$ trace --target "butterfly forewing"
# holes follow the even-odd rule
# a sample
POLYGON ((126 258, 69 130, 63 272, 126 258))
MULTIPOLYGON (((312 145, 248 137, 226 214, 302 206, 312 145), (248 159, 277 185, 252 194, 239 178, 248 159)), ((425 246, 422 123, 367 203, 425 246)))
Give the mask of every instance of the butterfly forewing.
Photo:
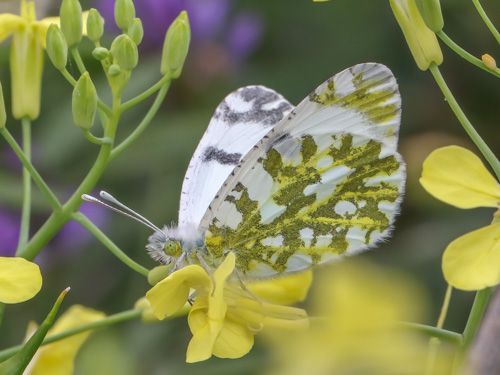
POLYGON ((266 134, 244 157, 224 183, 201 221, 200 227, 206 230, 206 247, 215 258, 222 257, 227 250, 236 253, 238 270, 250 276, 265 277, 279 273, 296 271, 365 249, 387 234, 399 205, 405 178, 404 164, 396 150, 398 129, 400 120, 400 97, 393 74, 384 66, 379 64, 363 64, 348 69, 336 75, 320 86, 297 106, 288 116, 266 134))
POLYGON ((275 125, 284 118, 294 108, 291 104, 274 91, 262 86, 248 86, 240 89, 228 95, 217 108, 209 125, 189 164, 182 188, 179 215, 179 226, 193 225, 198 226, 210 203, 226 179, 248 151, 275 125))

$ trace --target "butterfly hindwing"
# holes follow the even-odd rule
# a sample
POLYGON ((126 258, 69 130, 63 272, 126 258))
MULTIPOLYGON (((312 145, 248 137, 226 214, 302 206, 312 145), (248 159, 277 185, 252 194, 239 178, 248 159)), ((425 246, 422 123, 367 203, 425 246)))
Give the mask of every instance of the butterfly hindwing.
POLYGON ((213 117, 189 164, 182 188, 179 215, 179 226, 182 227, 190 224, 198 226, 211 201, 226 179, 248 151, 275 125, 284 118, 294 108, 291 104, 274 91, 262 86, 248 86, 240 89, 228 95, 217 108, 213 117))
POLYGON ((279 273, 296 271, 366 249, 388 233, 401 199, 405 176, 404 164, 396 149, 400 115, 400 98, 396 82, 391 72, 383 65, 370 63, 355 66, 336 75, 320 86, 297 106, 289 115, 262 137, 242 159, 217 193, 200 224, 201 229, 206 229, 206 247, 213 257, 220 258, 227 251, 233 251, 236 255, 238 271, 250 276, 267 277, 279 273))

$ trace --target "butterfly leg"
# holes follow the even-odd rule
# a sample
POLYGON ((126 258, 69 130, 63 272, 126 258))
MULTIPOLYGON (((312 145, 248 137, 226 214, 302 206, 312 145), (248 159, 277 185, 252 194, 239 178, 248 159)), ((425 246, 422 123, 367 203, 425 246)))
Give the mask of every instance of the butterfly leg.
POLYGON ((250 296, 262 305, 262 300, 251 291, 247 286, 243 280, 239 271, 235 268, 234 267, 233 273, 235 273, 238 279, 243 290, 247 292, 250 296))
POLYGON ((213 271, 210 267, 206 262, 202 255, 197 250, 196 255, 197 257, 203 267, 207 273, 210 277, 213 285, 213 289, 211 295, 213 296, 214 294, 216 285, 215 280, 213 277, 213 271))
POLYGON ((174 272, 179 269, 186 255, 186 252, 182 252, 182 253, 177 260, 173 268, 170 270, 169 275, 173 273, 174 272))

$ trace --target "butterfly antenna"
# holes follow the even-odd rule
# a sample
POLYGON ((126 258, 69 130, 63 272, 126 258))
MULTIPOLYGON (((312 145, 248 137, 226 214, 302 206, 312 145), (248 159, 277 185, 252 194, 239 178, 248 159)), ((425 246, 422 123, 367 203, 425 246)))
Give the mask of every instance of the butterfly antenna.
POLYGON ((100 205, 106 208, 130 218, 148 227, 156 232, 162 232, 159 228, 141 215, 137 214, 137 213, 121 203, 109 194, 103 191, 102 191, 100 195, 104 199, 116 204, 130 212, 135 215, 132 215, 108 204, 94 197, 87 194, 84 194, 81 196, 82 200, 92 203, 100 205))

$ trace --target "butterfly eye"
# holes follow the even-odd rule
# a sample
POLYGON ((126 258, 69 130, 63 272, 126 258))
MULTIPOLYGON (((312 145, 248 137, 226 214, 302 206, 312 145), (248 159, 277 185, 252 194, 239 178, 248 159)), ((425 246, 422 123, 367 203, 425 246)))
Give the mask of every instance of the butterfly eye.
POLYGON ((182 251, 181 244, 177 241, 173 241, 169 240, 165 243, 164 248, 164 252, 168 255, 177 257, 181 255, 182 251))

